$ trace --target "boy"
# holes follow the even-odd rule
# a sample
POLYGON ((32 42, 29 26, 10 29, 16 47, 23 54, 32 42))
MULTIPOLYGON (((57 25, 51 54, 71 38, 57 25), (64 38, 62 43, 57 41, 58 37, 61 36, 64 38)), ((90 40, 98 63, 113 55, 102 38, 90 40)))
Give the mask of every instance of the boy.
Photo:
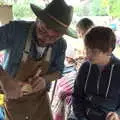
POLYGON ((84 39, 84 42, 86 50, 86 56, 88 60, 81 65, 78 75, 75 81, 74 87, 73 98, 73 109, 75 116, 77 120, 104 120, 108 119, 111 114, 112 116, 112 120, 116 120, 120 111, 120 60, 117 59, 112 53, 115 47, 116 40, 115 36, 113 32, 110 28, 97 26, 99 27, 95 27, 88 31, 84 39), (112 112, 113 114, 110 113, 112 112))

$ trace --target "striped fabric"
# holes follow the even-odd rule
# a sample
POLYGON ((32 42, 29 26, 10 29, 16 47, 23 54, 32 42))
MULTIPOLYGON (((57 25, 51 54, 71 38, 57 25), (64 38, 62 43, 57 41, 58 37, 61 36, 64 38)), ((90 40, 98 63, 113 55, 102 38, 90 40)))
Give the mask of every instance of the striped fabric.
POLYGON ((75 71, 71 71, 70 73, 66 73, 62 78, 58 80, 57 84, 54 98, 53 103, 53 105, 52 109, 53 109, 54 120, 65 120, 65 106, 70 104, 71 102, 71 96, 73 89, 74 82, 77 72, 75 71))

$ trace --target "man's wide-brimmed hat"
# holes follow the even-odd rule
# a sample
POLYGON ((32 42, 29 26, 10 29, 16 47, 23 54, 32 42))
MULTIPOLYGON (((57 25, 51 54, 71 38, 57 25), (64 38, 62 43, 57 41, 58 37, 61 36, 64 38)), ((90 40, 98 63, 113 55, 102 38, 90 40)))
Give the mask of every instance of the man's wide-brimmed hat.
POLYGON ((56 30, 59 32, 60 32, 70 35, 74 37, 72 34, 74 33, 70 30, 68 28, 72 20, 73 12, 73 7, 66 4, 64 0, 54 0, 50 3, 49 3, 45 9, 41 9, 41 8, 33 4, 31 4, 31 7, 36 16, 41 20, 47 24, 47 26, 56 30))

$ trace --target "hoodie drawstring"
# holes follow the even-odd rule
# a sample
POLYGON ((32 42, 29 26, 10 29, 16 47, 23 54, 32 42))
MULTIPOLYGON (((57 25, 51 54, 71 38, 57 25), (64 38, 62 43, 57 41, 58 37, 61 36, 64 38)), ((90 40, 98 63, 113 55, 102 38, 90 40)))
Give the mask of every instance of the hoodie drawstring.
POLYGON ((87 76, 87 78, 85 82, 84 93, 86 93, 87 84, 90 73, 92 64, 90 62, 89 70, 87 76))
POLYGON ((112 78, 113 69, 115 65, 113 64, 111 68, 109 80, 108 85, 105 96, 105 98, 107 98, 110 86, 112 78))

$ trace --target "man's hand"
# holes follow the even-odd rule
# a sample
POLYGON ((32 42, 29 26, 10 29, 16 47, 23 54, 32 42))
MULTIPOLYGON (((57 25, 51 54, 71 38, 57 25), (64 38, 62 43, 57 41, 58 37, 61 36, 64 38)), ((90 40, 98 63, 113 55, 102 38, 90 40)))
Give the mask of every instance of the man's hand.
POLYGON ((21 90, 20 86, 19 85, 16 81, 12 80, 9 80, 6 84, 5 86, 4 84, 4 88, 3 88, 7 99, 17 99, 21 97, 22 97, 21 90))
POLYGON ((37 92, 46 88, 46 81, 41 75, 40 77, 41 72, 41 68, 40 70, 39 68, 35 75, 31 78, 28 79, 29 83, 30 85, 31 83, 32 88, 32 92, 37 92))
POLYGON ((32 86, 33 91, 31 92, 37 92, 46 88, 46 82, 44 78, 42 77, 34 77, 32 80, 31 84, 32 86))
POLYGON ((19 68, 17 75, 16 73, 16 80, 23 81, 24 82, 28 80, 28 78, 32 77, 37 73, 35 72, 39 71, 40 68, 42 70, 38 73, 42 75, 43 75, 44 73, 45 75, 48 70, 48 62, 42 60, 40 61, 36 61, 31 58, 29 58, 26 62, 22 62, 20 66, 20 70, 19 68))
POLYGON ((109 112, 106 117, 106 120, 120 120, 120 119, 117 113, 113 112, 109 112))
POLYGON ((14 80, 6 71, 2 71, 1 73, 0 71, 0 76, 1 86, 5 94, 7 99, 16 99, 20 97, 21 97, 21 89, 19 83, 14 80))

